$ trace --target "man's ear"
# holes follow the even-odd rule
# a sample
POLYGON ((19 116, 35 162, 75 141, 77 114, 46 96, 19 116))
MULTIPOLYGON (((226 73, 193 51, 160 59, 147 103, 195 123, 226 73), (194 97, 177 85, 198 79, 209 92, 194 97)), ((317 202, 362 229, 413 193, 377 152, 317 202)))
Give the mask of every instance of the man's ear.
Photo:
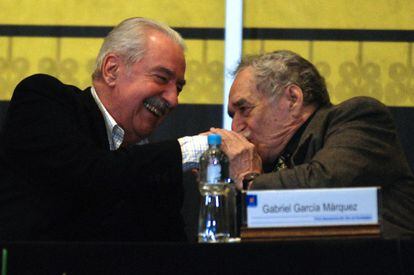
POLYGON ((107 55, 106 55, 102 63, 102 69, 101 67, 102 75, 104 80, 107 84, 108 86, 113 87, 118 76, 120 62, 120 58, 116 55, 111 53, 107 55))
POLYGON ((302 111, 303 103, 303 94, 302 89, 298 86, 294 84, 292 84, 287 86, 285 90, 285 94, 287 98, 289 101, 289 109, 292 113, 294 115, 300 115, 302 111))

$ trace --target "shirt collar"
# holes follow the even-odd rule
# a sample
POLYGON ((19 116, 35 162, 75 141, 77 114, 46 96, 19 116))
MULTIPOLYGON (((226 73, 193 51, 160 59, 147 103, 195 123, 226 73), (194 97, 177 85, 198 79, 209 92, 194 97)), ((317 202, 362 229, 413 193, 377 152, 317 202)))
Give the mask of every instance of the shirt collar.
POLYGON ((96 92, 95 88, 92 85, 91 89, 91 93, 102 114, 104 118, 105 125, 109 144, 110 146, 110 150, 116 150, 119 148, 123 141, 124 137, 124 130, 119 126, 115 120, 109 113, 105 107, 100 100, 99 97, 96 92))

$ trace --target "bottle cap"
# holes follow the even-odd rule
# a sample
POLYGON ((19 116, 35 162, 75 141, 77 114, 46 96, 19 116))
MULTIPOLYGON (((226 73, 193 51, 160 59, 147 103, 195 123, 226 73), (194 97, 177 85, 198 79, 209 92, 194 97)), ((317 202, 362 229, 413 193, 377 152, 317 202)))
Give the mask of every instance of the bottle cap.
POLYGON ((220 145, 221 143, 221 136, 217 134, 212 134, 208 135, 208 144, 211 145, 220 145))

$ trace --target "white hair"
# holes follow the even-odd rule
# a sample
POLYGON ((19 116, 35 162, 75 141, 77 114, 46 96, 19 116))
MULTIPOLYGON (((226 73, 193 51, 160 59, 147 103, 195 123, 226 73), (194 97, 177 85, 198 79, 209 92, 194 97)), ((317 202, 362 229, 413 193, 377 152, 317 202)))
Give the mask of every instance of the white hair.
POLYGON ((281 50, 263 54, 244 57, 234 73, 236 75, 241 71, 249 67, 253 69, 257 90, 270 97, 279 95, 288 84, 297 84, 302 90, 305 104, 316 104, 320 106, 328 104, 330 101, 324 78, 320 74, 313 64, 296 53, 286 50, 281 50))
POLYGON ((123 21, 113 29, 111 31, 105 38, 98 55, 96 59, 95 71, 92 75, 93 80, 101 77, 101 68, 103 61, 107 54, 112 53, 119 54, 127 66, 129 66, 142 59, 147 49, 146 48, 147 30, 156 30, 166 35, 179 45, 184 51, 186 47, 184 41, 180 34, 165 24, 150 19, 139 17, 133 17, 135 18, 130 18, 123 21))

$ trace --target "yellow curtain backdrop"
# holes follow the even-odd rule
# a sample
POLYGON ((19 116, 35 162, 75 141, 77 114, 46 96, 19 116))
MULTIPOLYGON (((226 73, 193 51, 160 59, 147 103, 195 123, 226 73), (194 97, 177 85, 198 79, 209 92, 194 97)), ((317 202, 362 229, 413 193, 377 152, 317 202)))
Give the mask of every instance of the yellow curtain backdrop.
MULTIPOLYGON (((313 62, 325 77, 327 82, 332 101, 338 103, 350 97, 364 95, 374 97, 391 106, 414 106, 414 48, 413 43, 403 42, 323 41, 270 40, 244 40, 243 47, 244 54, 254 54, 271 51, 278 49, 289 49, 299 53, 313 62)), ((414 31, 414 1, 408 0, 304 0, 245 0, 244 13, 244 27, 251 28, 329 29, 386 30, 409 30, 414 31)))
MULTIPOLYGON (((64 1, 42 0, 35 1, 27 0, 18 1, 10 0, 0 0, 0 25, 70 26, 113 26, 126 18, 137 16, 149 17, 163 22, 173 27, 184 27, 223 28, 224 24, 224 2, 220 0, 199 2, 195 1, 144 0, 136 1, 92 1, 88 0, 64 1)), ((102 38, 73 38, 4 36, 0 36, 0 100, 9 100, 13 90, 17 83, 24 77, 39 72, 46 73, 56 76, 64 82, 84 88, 91 85, 91 74, 93 70, 95 58, 102 42, 102 38)), ((186 55, 188 67, 186 76, 188 84, 180 96, 180 103, 221 104, 223 95, 223 74, 224 44, 223 40, 204 40, 190 39, 186 41, 187 49, 186 55)))

